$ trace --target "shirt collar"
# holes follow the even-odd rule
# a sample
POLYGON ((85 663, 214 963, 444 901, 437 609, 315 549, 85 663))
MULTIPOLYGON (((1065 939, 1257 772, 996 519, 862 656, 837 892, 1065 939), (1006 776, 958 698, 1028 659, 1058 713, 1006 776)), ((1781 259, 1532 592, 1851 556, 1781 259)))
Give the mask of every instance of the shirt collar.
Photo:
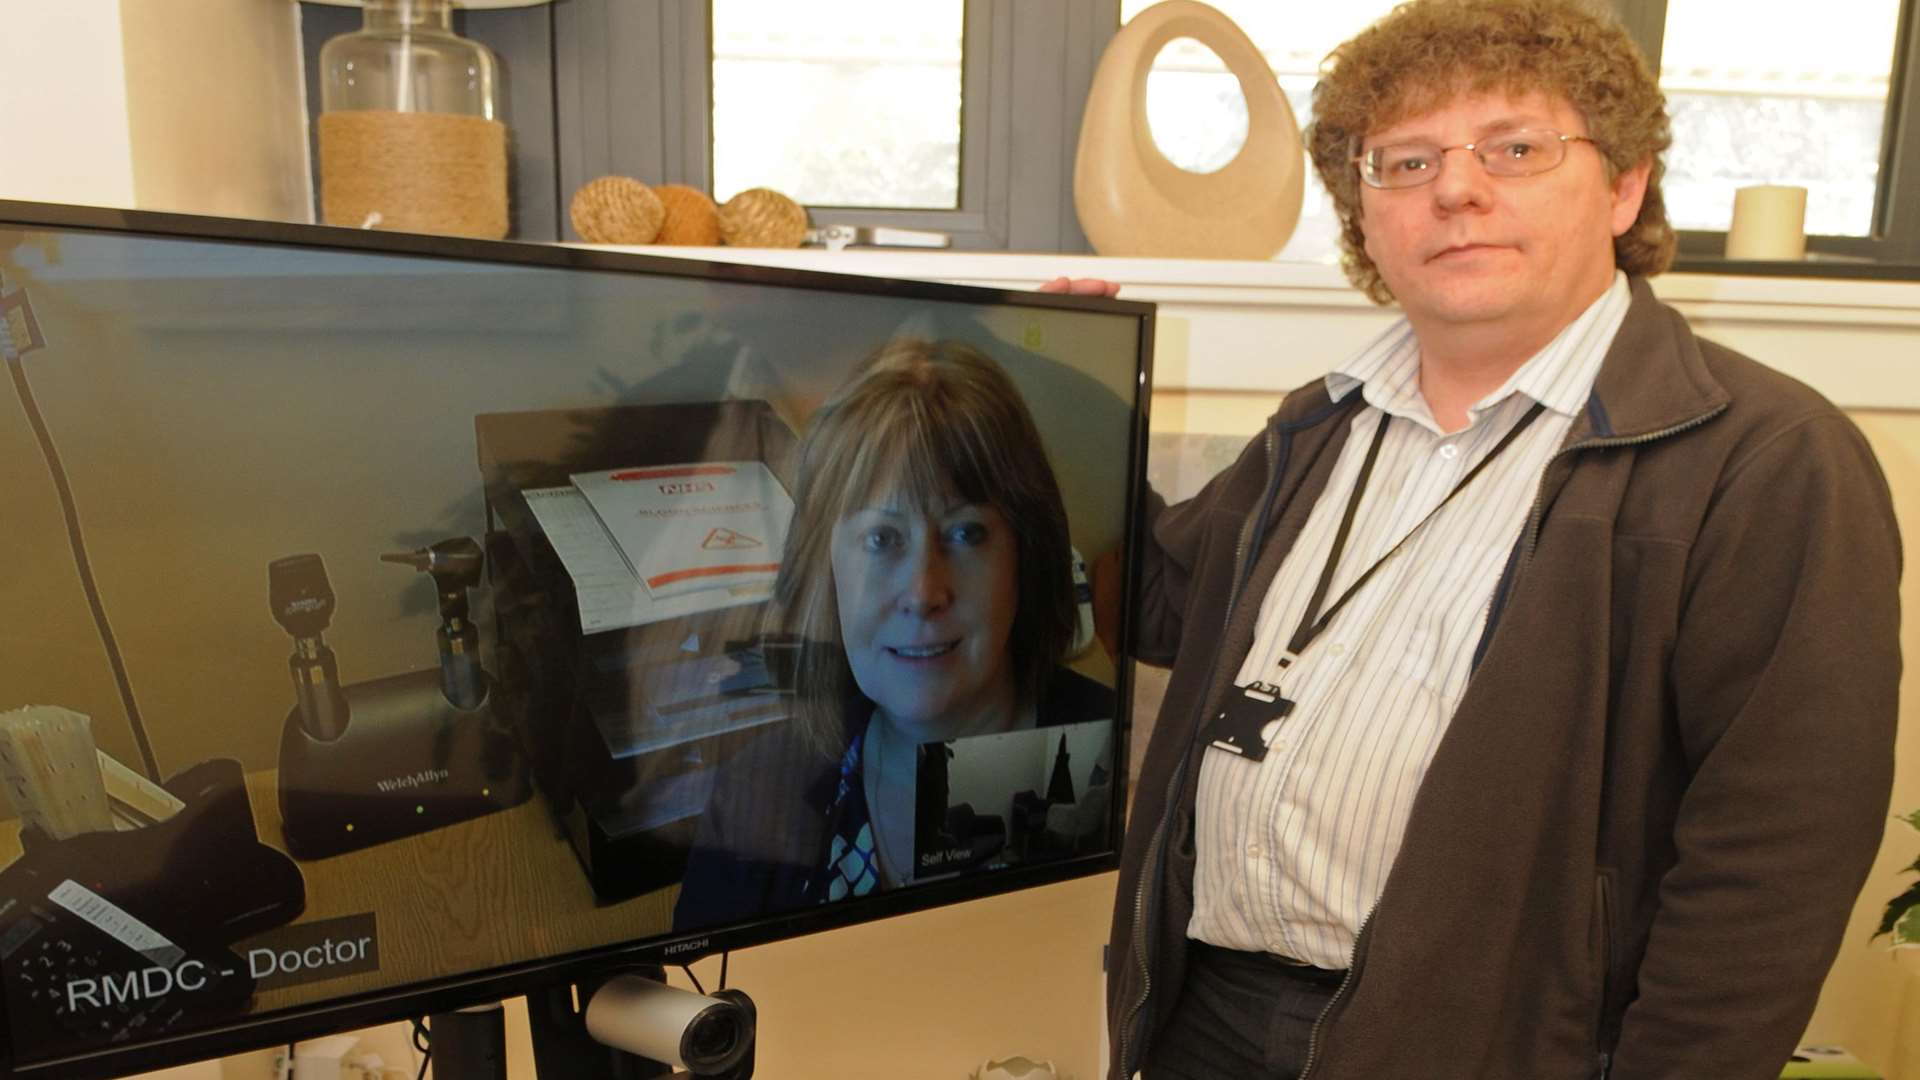
MULTIPOLYGON (((1571 419, 1584 408, 1605 355, 1625 316, 1631 296, 1625 274, 1617 270, 1608 289, 1542 349, 1530 358, 1500 387, 1469 409, 1475 419, 1517 392, 1571 419)), ((1359 388, 1368 403, 1392 415, 1431 421, 1431 414, 1418 388, 1420 349, 1410 323, 1403 317, 1324 377, 1330 397, 1337 402, 1359 388)))

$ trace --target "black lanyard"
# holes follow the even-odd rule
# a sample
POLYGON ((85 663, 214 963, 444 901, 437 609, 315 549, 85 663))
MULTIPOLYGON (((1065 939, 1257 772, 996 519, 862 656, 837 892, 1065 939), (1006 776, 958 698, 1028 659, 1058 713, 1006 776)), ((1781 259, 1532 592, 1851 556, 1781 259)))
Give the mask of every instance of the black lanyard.
POLYGON ((1279 664, 1284 670, 1324 631, 1338 613, 1382 566, 1464 489, 1535 421, 1544 410, 1544 404, 1536 402, 1527 412, 1475 466, 1464 475, 1439 503, 1394 545, 1355 580, 1323 615, 1318 612, 1328 592, 1384 440, 1392 416, 1384 412, 1355 483, 1328 558, 1300 623, 1290 639, 1279 664))
MULTIPOLYGON (((1277 665, 1284 670, 1313 642, 1371 577, 1520 435, 1545 409, 1536 402, 1485 456, 1459 480, 1449 493, 1391 548, 1353 582, 1324 614, 1320 613, 1379 454, 1391 416, 1383 414, 1356 480, 1326 563, 1302 619, 1277 665)), ((1213 746, 1257 762, 1263 758, 1267 750, 1263 735, 1266 725, 1289 716, 1294 706, 1274 683, 1258 681, 1229 695, 1203 735, 1213 746)))

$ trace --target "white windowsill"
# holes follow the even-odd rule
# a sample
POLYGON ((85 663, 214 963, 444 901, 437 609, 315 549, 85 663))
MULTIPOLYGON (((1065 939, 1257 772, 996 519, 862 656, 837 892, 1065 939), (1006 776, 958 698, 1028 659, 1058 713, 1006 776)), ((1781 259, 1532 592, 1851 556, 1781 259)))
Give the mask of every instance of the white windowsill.
MULTIPOLYGON (((1027 289, 1054 276, 1095 277, 1122 283, 1122 296, 1146 300, 1189 299, 1247 299, 1242 293, 1311 294, 1316 303, 1371 308, 1370 301, 1353 289, 1338 266, 1318 263, 1232 260, 1125 258, 1084 255, 856 248, 846 250, 594 245, 577 245, 668 257, 1027 289)), ((1656 292, 1673 303, 1754 305, 1742 315, 1763 321, 1832 321, 1833 309, 1845 309, 1887 325, 1920 327, 1920 283, 1682 273, 1668 273, 1655 279, 1656 292)))

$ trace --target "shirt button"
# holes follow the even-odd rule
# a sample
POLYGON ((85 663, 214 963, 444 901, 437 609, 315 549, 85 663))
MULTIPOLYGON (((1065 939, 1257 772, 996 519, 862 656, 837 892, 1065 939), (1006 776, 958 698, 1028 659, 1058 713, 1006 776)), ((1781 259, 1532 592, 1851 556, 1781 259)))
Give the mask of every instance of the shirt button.
POLYGON ((1457 457, 1459 452, 1458 446, 1452 443, 1448 443, 1441 446, 1439 452, 1442 458, 1450 461, 1457 457))
POLYGON ((1257 843, 1249 843, 1246 849, 1248 856, 1255 858, 1261 857, 1262 853, 1262 847, 1257 843))
POLYGON ((1331 655, 1338 656, 1343 655, 1346 650, 1345 644, 1335 643, 1329 646, 1329 651, 1331 655))

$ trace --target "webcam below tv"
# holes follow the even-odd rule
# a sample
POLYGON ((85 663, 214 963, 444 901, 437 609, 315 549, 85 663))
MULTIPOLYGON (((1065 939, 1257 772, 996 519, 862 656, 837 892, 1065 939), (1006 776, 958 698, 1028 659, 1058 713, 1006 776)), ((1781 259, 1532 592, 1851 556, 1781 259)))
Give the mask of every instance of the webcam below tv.
POLYGON ((542 1076, 652 1076, 607 1042, 711 1076, 749 1076, 752 1005, 734 991, 689 1005, 655 989, 660 964, 1111 869, 1125 800, 1129 664, 1072 630, 1080 558, 1130 550, 1143 464, 1153 314, 1145 304, 534 246, 0 201, 0 500, 10 537, 0 605, 20 632, 0 656, 0 1077, 109 1077, 527 994, 542 1076), (984 386, 1006 424, 939 412, 896 444, 876 419, 843 438, 826 430, 837 409, 890 408, 872 374, 882 353, 984 386), (920 600, 887 585, 912 561, 920 600))

